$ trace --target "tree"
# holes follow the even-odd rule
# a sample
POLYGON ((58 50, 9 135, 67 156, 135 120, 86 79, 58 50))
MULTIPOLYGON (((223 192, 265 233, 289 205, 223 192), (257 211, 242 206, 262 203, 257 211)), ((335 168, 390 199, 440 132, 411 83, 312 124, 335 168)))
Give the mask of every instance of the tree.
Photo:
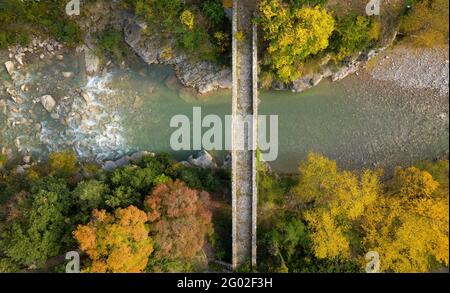
POLYGON ((331 39, 331 46, 336 55, 335 57, 336 61, 340 61, 347 57, 366 49, 373 42, 379 39, 381 30, 381 25, 379 19, 373 17, 349 15, 342 18, 338 19, 336 27, 331 39))
MULTIPOLYGON (((202 250, 205 238, 212 228, 211 222, 212 218, 211 212, 207 209, 206 205, 209 195, 205 192, 201 192, 187 187, 184 182, 178 180, 158 185, 153 190, 150 195, 146 197, 144 204, 148 219, 151 224, 151 234, 155 242, 155 253, 154 257, 159 261, 172 260, 181 261, 181 262, 190 260, 202 250)), ((156 270, 161 270, 161 268, 153 268, 156 270)))
POLYGON ((364 219, 362 227, 365 235, 363 239, 364 246, 369 250, 377 251, 380 255, 381 270, 397 272, 427 272, 442 265, 448 266, 449 250, 449 242, 448 235, 449 231, 448 188, 446 197, 440 197, 437 192, 439 185, 429 173, 414 167, 403 169, 397 168, 393 178, 389 184, 388 195, 380 199, 377 205, 369 209, 364 219))
POLYGON ((119 273, 135 273, 143 271, 153 250, 152 240, 149 236, 149 229, 146 224, 147 218, 144 212, 133 206, 123 209, 117 209, 112 215, 103 210, 93 210, 92 219, 87 225, 79 225, 73 233, 75 239, 78 241, 80 249, 86 252, 92 262, 86 269, 87 272, 105 273, 106 272, 119 273))
POLYGON ((48 160, 49 170, 50 175, 63 176, 61 177, 69 176, 79 171, 77 164, 77 160, 76 155, 72 152, 67 151, 63 152, 59 152, 51 153, 48 160))
POLYGON ((260 15, 259 22, 263 31, 264 40, 268 43, 267 54, 264 62, 275 74, 278 78, 284 82, 292 81, 298 78, 301 74, 301 69, 303 62, 308 56, 313 55, 328 47, 328 40, 334 29, 334 18, 324 8, 316 7, 291 8, 283 4, 278 0, 261 0, 259 6, 260 15))
MULTIPOLYGON (((335 162, 316 154, 309 154, 307 160, 300 165, 300 175, 296 193, 301 204, 302 212, 311 232, 310 236, 314 256, 321 260, 357 261, 362 269, 366 263, 364 257, 367 252, 374 251, 380 255, 381 270, 388 272, 426 272, 443 265, 448 266, 449 232, 449 215, 448 182, 442 190, 439 184, 430 173, 417 167, 397 168, 392 179, 383 186, 380 180, 380 173, 367 170, 362 171, 361 175, 338 169, 335 162)), ((438 163, 433 168, 426 164, 442 182, 448 181, 448 166, 438 163)))
POLYGON ((105 195, 108 193, 109 189, 107 185, 99 181, 95 180, 84 181, 79 183, 75 189, 73 193, 80 206, 82 210, 91 212, 90 211, 101 206, 104 202, 105 195))
POLYGON ((69 192, 66 185, 63 181, 49 177, 35 185, 32 189, 31 195, 27 197, 26 202, 21 204, 20 214, 14 218, 3 230, 0 237, 0 246, 3 253, 14 262, 22 266, 42 266, 47 258, 58 255, 64 245, 70 242, 67 227, 71 228, 68 219, 69 206, 71 205, 69 192))
POLYGON ((366 170, 359 177, 354 173, 346 171, 341 171, 337 168, 336 163, 318 154, 310 153, 305 163, 301 164, 299 169, 300 173, 299 183, 296 189, 297 196, 302 204, 309 207, 305 212, 305 218, 312 232, 311 236, 313 251, 318 259, 338 259, 347 260, 354 257, 357 239, 356 225, 360 220, 368 207, 375 203, 381 193, 379 173, 366 170))

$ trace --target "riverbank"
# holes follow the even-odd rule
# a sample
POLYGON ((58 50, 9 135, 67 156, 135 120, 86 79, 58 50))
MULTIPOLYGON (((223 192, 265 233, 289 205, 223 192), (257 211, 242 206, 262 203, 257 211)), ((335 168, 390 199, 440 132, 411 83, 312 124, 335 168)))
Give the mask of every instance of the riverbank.
POLYGON ((416 48, 403 45, 399 45, 382 52, 373 63, 370 67, 369 73, 374 79, 394 82, 405 88, 418 89, 429 89, 431 95, 437 95, 448 96, 449 92, 449 45, 430 48, 416 48))

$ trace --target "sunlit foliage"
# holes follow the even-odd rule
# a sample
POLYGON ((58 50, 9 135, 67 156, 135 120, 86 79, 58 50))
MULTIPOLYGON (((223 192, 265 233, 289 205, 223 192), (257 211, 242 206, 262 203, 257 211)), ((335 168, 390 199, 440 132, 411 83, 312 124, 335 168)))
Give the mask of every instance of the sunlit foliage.
POLYGON ((262 0, 259 5, 260 16, 259 21, 261 27, 264 33, 263 37, 268 43, 267 53, 264 62, 276 75, 278 79, 287 82, 297 79, 301 74, 302 63, 308 56, 316 54, 329 46, 329 39, 334 29, 335 22, 331 14, 324 9, 319 7, 311 7, 293 8, 283 4, 278 0, 262 0))
POLYGON ((91 221, 86 225, 80 225, 73 234, 75 238, 78 242, 81 250, 86 251, 92 263, 86 268, 87 272, 105 273, 106 272, 120 273, 133 272, 141 272, 145 269, 149 257, 153 250, 153 246, 152 241, 149 236, 149 229, 146 225, 147 218, 145 213, 132 205, 125 209, 117 209, 112 215, 103 210, 94 210, 91 221))
POLYGON ((407 35, 409 41, 415 45, 429 47, 437 45, 443 45, 448 43, 449 29, 449 0, 415 0, 411 2, 412 6, 411 10, 402 19, 400 28, 402 33, 407 35))
POLYGON ((174 260, 187 261, 191 259, 195 256, 202 250, 205 238, 212 228, 211 223, 211 214, 206 205, 208 201, 209 194, 205 192, 200 192, 186 186, 182 181, 176 180, 176 181, 158 185, 152 191, 150 195, 146 198, 144 203, 148 219, 151 224, 151 233, 152 237, 155 241, 155 258, 161 262, 152 269, 157 270, 165 270, 160 264, 167 260, 174 260))

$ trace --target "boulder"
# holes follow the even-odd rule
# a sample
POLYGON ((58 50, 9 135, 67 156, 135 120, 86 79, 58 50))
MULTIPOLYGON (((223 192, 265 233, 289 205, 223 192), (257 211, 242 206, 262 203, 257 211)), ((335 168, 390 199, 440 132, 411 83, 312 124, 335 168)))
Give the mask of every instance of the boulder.
POLYGON ((6 63, 4 64, 7 71, 9 75, 13 78, 15 71, 15 67, 13 62, 11 61, 6 61, 8 62, 4 62, 6 63))
POLYGON ((85 61, 85 69, 87 74, 89 75, 93 75, 99 72, 100 68, 100 60, 98 56, 90 49, 86 46, 84 46, 83 51, 84 51, 85 61))
POLYGON ((81 92, 80 94, 83 98, 87 104, 91 104, 93 100, 93 99, 89 93, 85 92, 81 92))
POLYGON ((114 162, 117 168, 118 167, 122 167, 128 164, 131 160, 132 159, 128 156, 125 156, 119 159, 114 162))
POLYGON ((72 72, 62 72, 63 77, 66 78, 70 78, 74 76, 74 73, 72 72))
POLYGON ((188 161, 191 165, 202 168, 216 168, 217 166, 213 158, 206 150, 201 150, 198 154, 196 158, 195 159, 192 155, 188 157, 188 161))
POLYGON ((18 175, 23 175, 25 174, 25 170, 22 166, 18 165, 15 171, 15 173, 18 175))
POLYGON ((135 163, 140 161, 144 156, 155 156, 155 154, 147 151, 140 151, 133 153, 130 157, 131 161, 135 162, 135 163))
POLYGON ((117 164, 116 166, 115 162, 111 161, 106 161, 102 167, 102 170, 107 171, 112 171, 116 169, 117 168, 117 164))
POLYGON ((48 112, 52 112, 56 105, 56 103, 52 96, 50 95, 45 95, 40 98, 40 101, 43 106, 48 112))

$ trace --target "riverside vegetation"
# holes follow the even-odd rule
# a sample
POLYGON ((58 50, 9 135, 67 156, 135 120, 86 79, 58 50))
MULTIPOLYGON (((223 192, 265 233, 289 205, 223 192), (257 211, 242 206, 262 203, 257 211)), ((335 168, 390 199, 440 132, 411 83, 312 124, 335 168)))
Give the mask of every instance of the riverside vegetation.
MULTIPOLYGON (((63 272, 65 266, 54 260, 67 252, 78 249, 84 253, 82 272, 163 272, 216 270, 212 260, 230 261, 230 173, 224 169, 202 169, 184 166, 164 154, 146 156, 114 171, 103 171, 97 164, 77 161, 75 155, 69 152, 51 154, 47 162, 34 164, 23 173, 18 175, 13 163, 0 170, 1 223, 0 228, 0 270, 4 272, 31 271, 63 272)), ((448 265, 448 193, 448 161, 425 162, 406 168, 397 168, 392 176, 383 178, 382 169, 353 172, 338 169, 335 162, 319 154, 312 153, 300 164, 298 177, 279 177, 261 163, 258 168, 259 211, 258 222, 258 270, 264 272, 362 272, 366 264, 364 257, 369 250, 380 253, 382 272, 425 272, 448 265)))

